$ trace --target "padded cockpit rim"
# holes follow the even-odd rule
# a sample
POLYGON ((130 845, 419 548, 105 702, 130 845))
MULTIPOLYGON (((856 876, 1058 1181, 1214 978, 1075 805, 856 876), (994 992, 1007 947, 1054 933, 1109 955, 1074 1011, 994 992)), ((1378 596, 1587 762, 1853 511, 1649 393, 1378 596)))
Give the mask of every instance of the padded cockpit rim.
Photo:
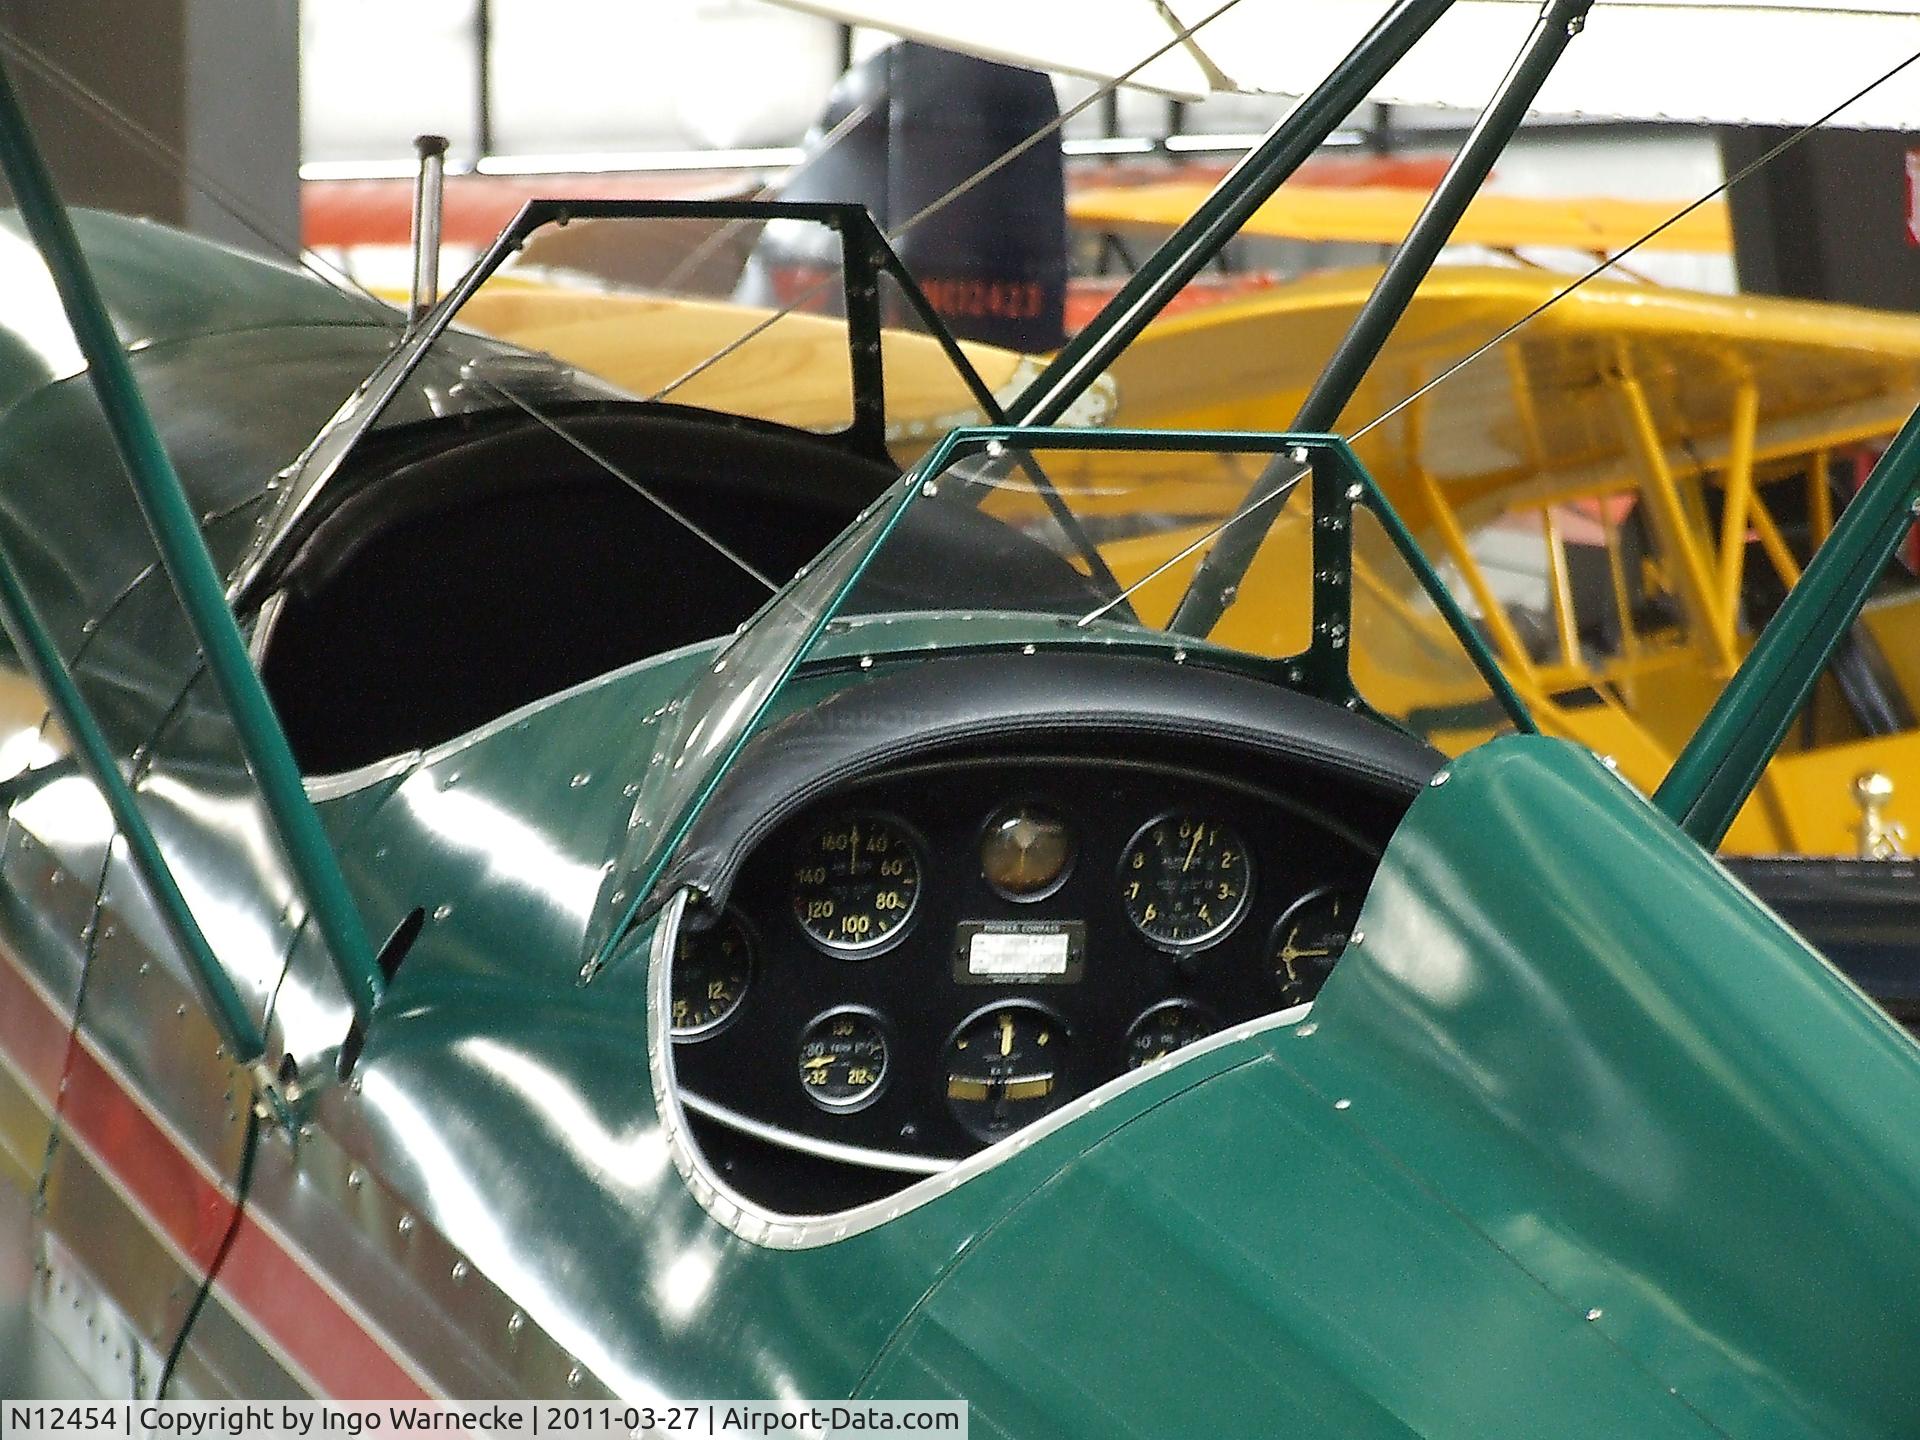
POLYGON ((830 789, 896 765, 983 743, 1017 741, 1045 734, 1181 737, 1203 744, 1243 747, 1266 760, 1301 764, 1408 802, 1447 761, 1440 751, 1325 701, 1188 659, 1183 665, 1140 655, 978 653, 920 659, 901 669, 884 671, 766 729, 750 741, 718 784, 647 904, 649 910, 687 886, 722 904, 747 853, 778 824, 830 789))

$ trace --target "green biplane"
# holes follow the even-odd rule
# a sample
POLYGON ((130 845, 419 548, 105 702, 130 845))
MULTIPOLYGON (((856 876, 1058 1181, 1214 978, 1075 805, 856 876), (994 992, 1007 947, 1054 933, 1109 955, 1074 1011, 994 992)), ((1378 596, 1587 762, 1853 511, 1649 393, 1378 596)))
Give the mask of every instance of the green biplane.
MULTIPOLYGON (((0 352, 0 603, 8 633, 0 915, 0 1392, 121 1396, 964 1398, 975 1436, 1897 1436, 1920 1423, 1920 1048, 1709 855, 1906 529, 1920 481, 1920 420, 1902 431, 1651 800, 1582 749, 1536 735, 1524 702, 1343 439, 1323 432, 1589 4, 1555 0, 1290 434, 1144 433, 1059 428, 1050 422, 1443 11, 1446 0, 1402 0, 1006 411, 944 339, 946 360, 995 425, 951 433, 902 476, 887 454, 885 295, 933 315, 864 213, 841 205, 534 204, 434 310, 408 329, 303 275, 139 223, 62 211, 2 78, 0 154, 20 209, 0 222, 7 313, 0 352), (849 423, 829 435, 618 392, 450 324, 539 228, 582 220, 821 227, 839 249, 849 423), (1115 582, 1103 548, 1153 522, 1150 498, 1201 463, 1230 478, 1182 593, 1156 609, 1115 582), (1506 733, 1448 762, 1381 700, 1411 668, 1504 718, 1506 733)), ((752 364, 751 327, 712 362, 752 364)))

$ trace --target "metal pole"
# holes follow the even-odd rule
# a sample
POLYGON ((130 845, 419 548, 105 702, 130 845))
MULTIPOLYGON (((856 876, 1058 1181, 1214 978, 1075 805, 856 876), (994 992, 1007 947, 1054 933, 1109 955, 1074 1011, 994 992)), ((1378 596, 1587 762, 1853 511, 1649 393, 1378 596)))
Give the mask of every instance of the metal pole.
POLYGON ((494 152, 492 43, 494 30, 492 19, 493 0, 477 0, 475 11, 475 72, 476 94, 475 116, 476 132, 476 160, 489 158, 494 152))
MULTIPOLYGON (((1414 294, 1572 38, 1580 32, 1594 0, 1547 0, 1522 50, 1318 378, 1289 430, 1300 433, 1329 432, 1405 311, 1414 294)), ((1170 629, 1204 636, 1218 620, 1267 534, 1268 524, 1242 523, 1229 526, 1201 564, 1168 625, 1170 629)), ((1260 504, 1267 491, 1290 482, 1295 471, 1280 461, 1268 467, 1241 508, 1247 510, 1260 504)))
POLYGON ((232 715, 242 752, 261 790, 270 818, 361 1025, 366 1026, 385 989, 383 979, 321 822, 304 792, 298 768, 248 654, 186 495, 154 428, 112 323, 11 85, 4 62, 0 62, 0 167, 13 189, 20 213, 55 282, 101 407, 166 571, 192 627, 218 692, 232 715))
POLYGON ((1452 0, 1399 0, 1337 67, 1244 157, 1195 211, 1006 409, 1012 424, 1052 425, 1239 228, 1365 99, 1373 88, 1451 6, 1452 0))
POLYGON ((445 160, 449 142, 445 136, 425 134, 416 137, 415 146, 418 162, 412 212, 413 273, 411 302, 408 314, 409 330, 416 326, 438 300, 445 160))
POLYGON ((1838 518, 1832 530, 1674 764, 1653 797, 1655 805, 1709 850, 1720 843, 1848 628, 1854 623, 1873 584, 1913 525, 1920 488, 1920 411, 1914 412, 1874 469, 1868 481, 1838 518))

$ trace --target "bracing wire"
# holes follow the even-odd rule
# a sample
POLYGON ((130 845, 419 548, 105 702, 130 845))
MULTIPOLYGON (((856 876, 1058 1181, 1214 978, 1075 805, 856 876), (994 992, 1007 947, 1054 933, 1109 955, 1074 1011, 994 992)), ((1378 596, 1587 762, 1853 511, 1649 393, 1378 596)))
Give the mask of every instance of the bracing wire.
MULTIPOLYGON (((1200 30, 1239 4, 1240 0, 1226 0, 1190 25, 1177 28, 1166 42, 1068 108, 884 234, 890 244, 894 244, 926 220, 1062 129, 1065 125, 1172 50, 1183 46, 1200 30)), ((654 401, 662 398, 718 364, 774 324, 819 298, 832 286, 832 276, 818 282, 650 396, 654 401)))
MULTIPOLYGON (((1734 188, 1870 93, 1920 61, 1920 50, 1901 60, 1813 120, 1791 132, 1759 156, 1613 254, 1602 259, 1458 360, 1451 364, 1345 437, 1354 442, 1396 417, 1440 385, 1500 345, 1582 287, 1604 273, 1698 209, 1734 188)), ((1291 493, 1308 472, 1304 467, 1287 482, 1212 526, 1181 551, 1134 582, 1115 597, 1079 618, 1078 625, 1089 625, 1208 544, 1232 526, 1268 510, 1291 493)))
MULTIPOLYGON (((166 142, 49 57, 17 37, 0 28, 0 49, 83 108, 90 109, 125 139, 159 159, 273 251, 287 254, 287 242, 237 197, 166 142)), ((1190 25, 1176 26, 1167 41, 938 197, 887 233, 892 244, 1046 139, 1170 51, 1184 45, 1203 28, 1241 2, 1226 0, 1190 25)), ((509 402, 662 511, 771 592, 779 588, 774 581, 598 451, 568 433, 565 427, 493 376, 475 376, 477 385, 509 402)), ((831 277, 807 289, 647 398, 659 401, 735 353, 774 324, 823 295, 832 283, 831 277)), ((322 282, 376 311, 379 319, 399 331, 404 317, 346 273, 323 261, 316 251, 296 245, 290 257, 322 282)), ((801 165, 811 164, 859 124, 869 111, 863 105, 830 129, 821 147, 801 165)))

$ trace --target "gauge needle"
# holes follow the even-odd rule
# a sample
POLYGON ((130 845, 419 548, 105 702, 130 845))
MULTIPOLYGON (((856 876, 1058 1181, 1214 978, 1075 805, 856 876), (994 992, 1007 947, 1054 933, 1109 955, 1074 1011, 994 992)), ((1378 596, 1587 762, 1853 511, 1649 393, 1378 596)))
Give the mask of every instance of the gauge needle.
POLYGON ((1192 844, 1182 866, 1182 873, 1186 872, 1190 867, 1203 833, 1203 828, 1197 826, 1195 832, 1192 844))
POLYGON ((1001 1043, 1000 1053, 1004 1057, 1010 1054, 1013 1038, 1013 1022, 1010 1015, 1003 1014, 1000 1019, 1001 1043))
POLYGON ((1333 953, 1331 947, 1326 947, 1314 949, 1303 949, 1294 947, 1290 942, 1283 946, 1280 958, 1284 960, 1313 957, 1326 957, 1333 953))
POLYGON ((831 1065, 834 1057, 824 1055, 806 1059, 802 1061, 804 1067, 822 1067, 831 1065))

